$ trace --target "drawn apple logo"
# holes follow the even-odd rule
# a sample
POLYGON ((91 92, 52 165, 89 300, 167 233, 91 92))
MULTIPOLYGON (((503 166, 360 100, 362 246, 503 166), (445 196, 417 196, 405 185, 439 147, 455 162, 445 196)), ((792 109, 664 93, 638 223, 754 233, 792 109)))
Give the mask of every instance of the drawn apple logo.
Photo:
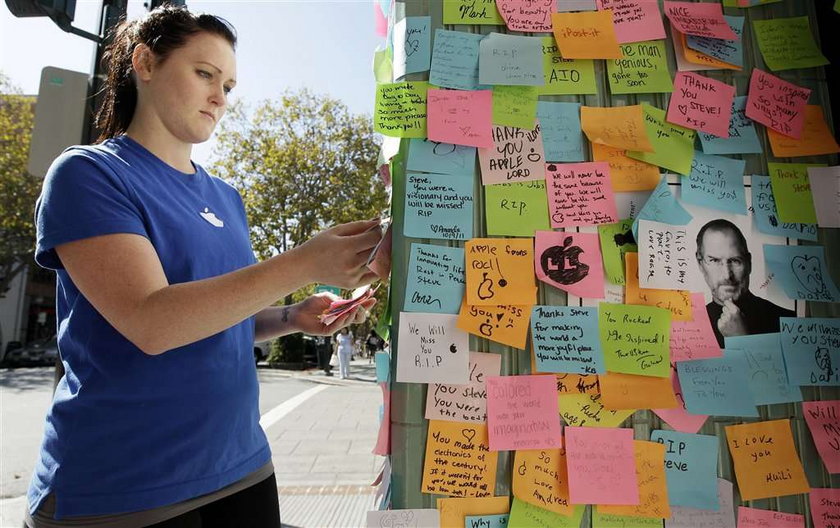
POLYGON ((588 275, 590 266, 579 261, 579 255, 584 252, 580 247, 572 245, 573 241, 573 237, 569 236, 564 239, 563 246, 553 246, 546 249, 542 254, 540 258, 540 262, 543 272, 552 280, 560 284, 567 285, 577 283, 588 275))

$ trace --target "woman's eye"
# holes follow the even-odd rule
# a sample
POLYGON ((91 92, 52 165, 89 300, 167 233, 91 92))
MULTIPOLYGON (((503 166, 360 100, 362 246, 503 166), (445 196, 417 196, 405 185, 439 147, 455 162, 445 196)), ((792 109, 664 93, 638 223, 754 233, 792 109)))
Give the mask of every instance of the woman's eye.
POLYGON ((224 92, 226 95, 231 93, 230 92, 232 91, 232 87, 226 87, 228 86, 224 87, 224 92))
POLYGON ((212 77, 212 76, 209 72, 202 70, 197 70, 198 74, 203 77, 208 79, 212 77))

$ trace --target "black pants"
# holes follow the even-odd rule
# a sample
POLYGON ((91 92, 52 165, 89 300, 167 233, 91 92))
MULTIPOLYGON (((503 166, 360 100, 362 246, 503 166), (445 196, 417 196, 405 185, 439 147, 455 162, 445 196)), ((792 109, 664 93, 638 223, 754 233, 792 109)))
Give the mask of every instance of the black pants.
POLYGON ((148 528, 281 528, 278 495, 276 481, 274 474, 266 479, 239 492, 199 508, 163 522, 152 525, 148 528))

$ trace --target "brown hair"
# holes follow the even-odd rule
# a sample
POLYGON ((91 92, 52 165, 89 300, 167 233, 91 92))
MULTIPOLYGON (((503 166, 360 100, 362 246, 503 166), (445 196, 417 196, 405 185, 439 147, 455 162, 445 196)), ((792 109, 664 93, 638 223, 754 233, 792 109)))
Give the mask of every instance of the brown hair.
POLYGON ((193 14, 184 6, 163 5, 151 11, 141 18, 120 23, 114 30, 113 39, 102 57, 107 76, 103 89, 105 95, 96 117, 96 125, 101 131, 97 143, 124 133, 132 120, 137 105, 137 89, 133 73, 132 56, 137 44, 146 44, 162 63, 172 51, 183 46, 189 37, 202 32, 218 35, 226 40, 235 48, 237 39, 234 27, 222 18, 208 14, 193 14))

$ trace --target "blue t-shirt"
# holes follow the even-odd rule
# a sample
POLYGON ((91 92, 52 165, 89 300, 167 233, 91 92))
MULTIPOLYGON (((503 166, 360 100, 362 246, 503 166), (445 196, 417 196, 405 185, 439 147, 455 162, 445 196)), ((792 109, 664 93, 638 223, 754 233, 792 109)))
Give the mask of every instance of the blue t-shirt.
POLYGON ((61 263, 54 248, 63 243, 106 234, 129 233, 145 236, 154 246, 170 285, 217 276, 255 263, 242 199, 234 188, 197 166, 194 174, 180 173, 125 135, 95 146, 71 147, 52 164, 36 207, 37 239, 36 262, 57 272, 58 346, 67 373, 59 383, 46 420, 45 436, 28 494, 30 512, 34 512, 49 492, 56 494, 56 517, 121 513, 143 510, 176 503, 217 490, 243 478, 270 461, 269 445, 259 424, 258 383, 253 355, 254 317, 203 340, 154 356, 146 355, 111 326, 78 290, 61 263))

